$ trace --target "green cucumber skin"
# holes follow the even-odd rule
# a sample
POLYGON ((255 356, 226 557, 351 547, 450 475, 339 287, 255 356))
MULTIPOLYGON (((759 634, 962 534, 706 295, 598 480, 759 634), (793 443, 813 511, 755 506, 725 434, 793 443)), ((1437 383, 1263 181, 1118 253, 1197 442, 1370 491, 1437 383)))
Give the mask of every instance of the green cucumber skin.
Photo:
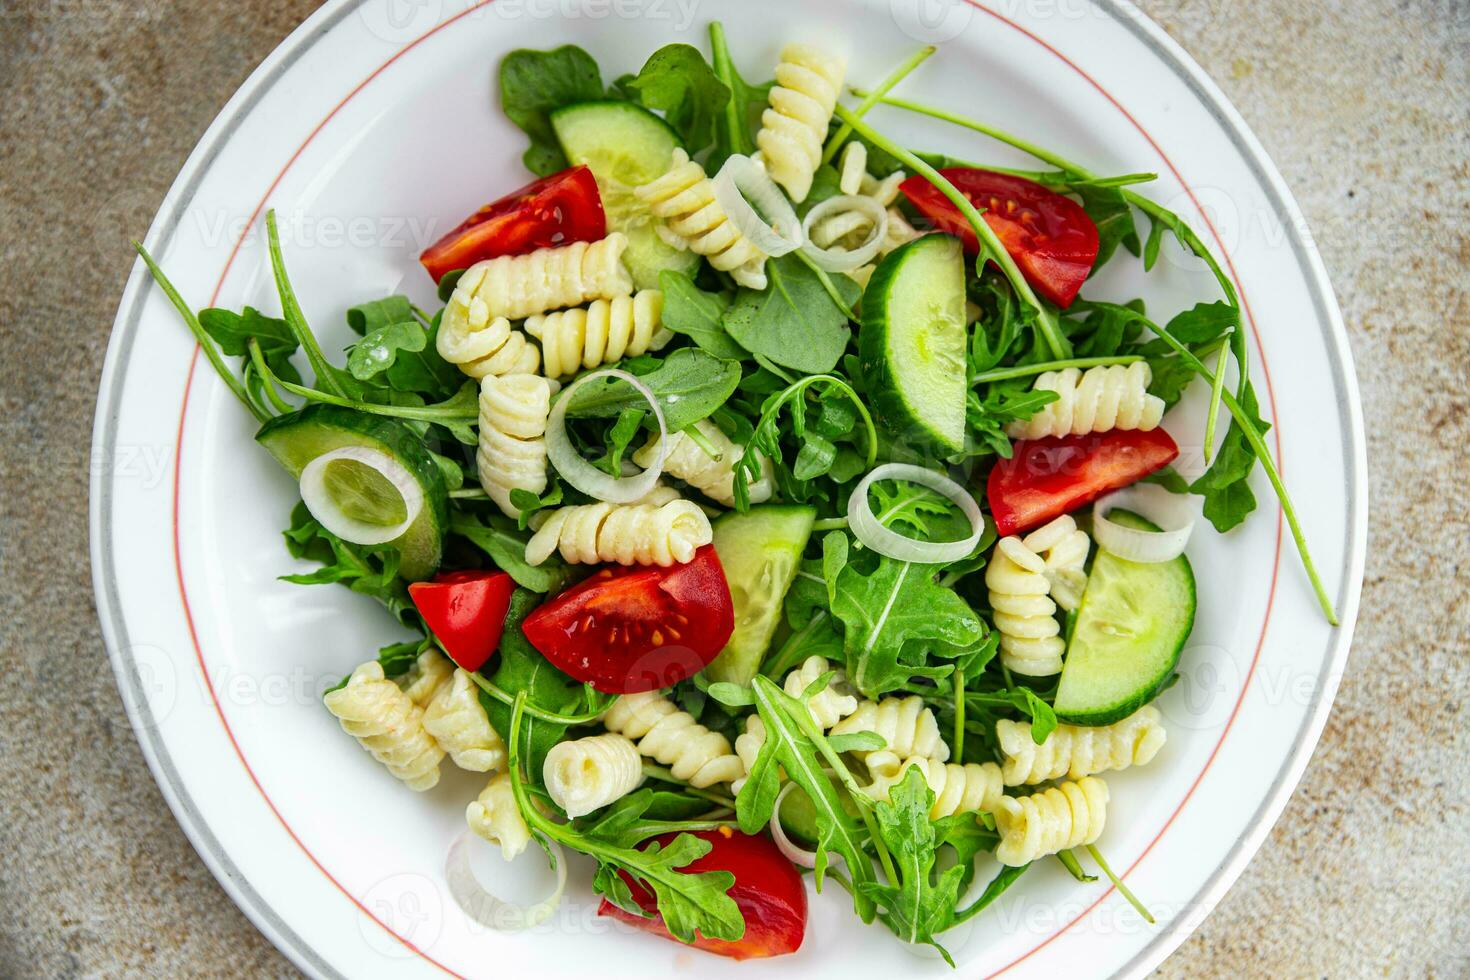
MULTIPOLYGON (((958 239, 945 235, 931 234, 917 238, 888 254, 874 272, 863 294, 859 352, 860 367, 877 415, 892 432, 947 454, 963 451, 963 433, 957 441, 936 430, 927 420, 925 406, 911 404, 900 384, 889 356, 890 334, 897 326, 889 321, 887 298, 907 261, 927 250, 958 244, 958 239)), ((962 414, 965 387, 962 374, 958 390, 962 414)), ((960 279, 960 290, 964 288, 963 273, 960 279)))
MULTIPOLYGON (((1188 607, 1181 621, 1177 638, 1163 666, 1154 676, 1151 682, 1140 686, 1133 694, 1119 701, 1086 710, 1068 710, 1056 708, 1058 721, 1082 727, 1103 727, 1125 719, 1156 697, 1167 683, 1178 664, 1192 631, 1197 611, 1197 585, 1191 566, 1186 556, 1182 555, 1166 564, 1180 572, 1188 607)), ((1109 513, 1109 519, 1121 524, 1147 530, 1160 530, 1157 526, 1136 514, 1119 509, 1109 513)), ((1103 553, 1099 552, 1098 559, 1104 558, 1103 553)), ((1083 605, 1085 609, 1086 597, 1084 592, 1083 605)), ((1058 701, 1062 693, 1059 685, 1058 701)), ((1062 676, 1065 681, 1065 665, 1062 676)), ((1123 559, 1110 558, 1116 562, 1123 559)))
POLYGON ((442 472, 418 436, 397 420, 332 405, 314 404, 297 411, 269 419, 254 437, 294 477, 298 477, 307 464, 322 453, 345 446, 364 446, 380 450, 392 456, 407 468, 423 489, 433 531, 437 536, 423 562, 416 564, 405 555, 401 573, 408 580, 426 579, 437 568, 445 530, 448 525, 448 495, 442 472))
POLYGON ((781 619, 785 595, 793 581, 816 516, 815 508, 803 505, 756 505, 744 514, 729 512, 713 522, 714 543, 735 603, 735 630, 723 651, 704 669, 705 676, 712 681, 725 681, 746 687, 756 674, 781 619), (771 581, 762 586, 758 579, 773 555, 790 560, 784 581, 771 581), (762 618, 751 623, 746 598, 762 591, 770 602, 762 618))
POLYGON ((600 172, 595 160, 600 149, 612 142, 622 156, 632 158, 638 150, 648 150, 638 182, 649 182, 667 171, 672 150, 683 146, 676 132, 662 119, 638 105, 612 100, 575 103, 552 111, 549 119, 569 163, 591 165, 602 195, 608 231, 622 231, 629 240, 622 259, 638 289, 657 288, 659 275, 664 269, 692 275, 699 262, 699 255, 667 245, 656 233, 651 216, 643 206, 632 207, 630 187, 626 187, 611 174, 600 172), (595 129, 595 142, 586 139, 586 129, 595 129), (602 125, 588 126, 589 119, 602 125))

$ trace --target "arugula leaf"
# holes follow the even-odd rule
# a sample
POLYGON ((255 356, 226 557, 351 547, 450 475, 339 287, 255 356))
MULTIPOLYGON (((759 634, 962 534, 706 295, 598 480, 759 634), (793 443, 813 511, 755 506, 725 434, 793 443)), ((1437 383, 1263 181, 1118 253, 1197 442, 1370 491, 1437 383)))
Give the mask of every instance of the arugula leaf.
POLYGON ((1141 246, 1132 208, 1120 188, 1098 186, 1085 183, 1069 184, 1069 189, 1081 198, 1083 208, 1092 219, 1099 233, 1099 249, 1089 276, 1093 275, 1109 261, 1120 243, 1131 253, 1138 256, 1141 246))
POLYGON ((510 491, 509 497, 512 504, 519 512, 517 519, 517 529, 523 531, 529 527, 530 518, 539 510, 560 505, 564 498, 564 489, 559 480, 553 479, 553 485, 549 490, 540 496, 520 488, 515 488, 510 491))
POLYGON ((500 67, 500 91, 502 108, 508 118, 527 134, 532 143, 522 157, 527 168, 540 177, 568 168, 569 164, 552 129, 549 116, 553 110, 577 102, 597 100, 605 97, 598 64, 586 51, 573 44, 549 50, 518 49, 507 55, 500 67))
POLYGON ((519 586, 537 593, 551 593, 559 591, 567 585, 573 574, 567 566, 554 557, 537 566, 528 565, 524 558, 525 548, 529 535, 519 529, 511 519, 498 514, 490 515, 487 523, 482 523, 473 515, 461 513, 451 518, 450 533, 463 537, 488 555, 499 569, 508 573, 519 586))
POLYGON ((198 322, 225 354, 233 356, 247 356, 249 339, 256 339, 262 352, 267 358, 287 356, 296 351, 299 346, 294 335, 285 320, 268 316, 247 305, 240 314, 221 308, 210 308, 199 311, 198 322))
MULTIPOLYGON (((767 261, 768 287, 764 292, 741 288, 724 318, 725 329, 742 347, 779 365, 813 375, 832 371, 846 350, 851 334, 848 318, 829 295, 818 274, 793 254, 767 261)), ((841 298, 849 307, 861 296, 861 289, 848 276, 838 276, 832 281, 841 298)))
POLYGON ((1199 303, 1190 309, 1179 313, 1167 323, 1166 328, 1178 340, 1186 344, 1203 344, 1222 336, 1228 330, 1240 325, 1240 310, 1223 300, 1207 303, 1199 303))
POLYGON ((417 611, 409 597, 406 582, 398 576, 399 554, 396 548, 386 546, 374 548, 345 542, 321 526, 302 502, 298 502, 293 509, 289 528, 283 534, 288 551, 293 557, 321 563, 322 567, 309 573, 281 576, 281 580, 295 584, 310 585, 337 583, 378 600, 406 627, 422 628, 417 611))
POLYGON ((730 89, 717 78, 698 49, 686 44, 676 43, 659 48, 646 62, 636 77, 627 83, 627 87, 646 108, 663 111, 667 121, 679 134, 690 154, 697 154, 713 142, 715 128, 731 97, 730 89))
POLYGON ((406 296, 396 294, 351 307, 346 312, 346 320, 350 328, 361 337, 373 331, 393 324, 416 321, 413 304, 406 296))
POLYGON ((739 361, 747 356, 746 351, 730 337, 723 326, 722 319, 731 301, 724 294, 707 292, 698 288, 688 276, 675 270, 664 270, 660 275, 660 286, 664 299, 661 323, 672 331, 689 337, 702 349, 717 357, 739 361))
POLYGON ((759 117, 765 106, 771 84, 752 86, 745 82, 736 69, 728 49, 723 27, 718 21, 713 21, 709 28, 711 44, 713 72, 731 94, 715 127, 715 147, 705 166, 709 173, 715 173, 727 157, 733 154, 750 154, 754 146, 754 134, 759 128, 759 117))
POLYGON ((951 967, 955 965, 951 955, 934 937, 951 925, 960 897, 960 889, 965 877, 965 867, 957 864, 936 875, 934 869, 939 838, 928 815, 935 799, 921 772, 910 768, 900 783, 890 789, 888 802, 877 802, 874 811, 882 838, 892 856, 899 879, 896 885, 887 885, 874 881, 863 882, 859 887, 880 906, 880 919, 899 937, 910 944, 927 944, 937 949, 951 967))
POLYGON ((352 376, 361 381, 368 381, 394 365, 400 352, 418 352, 425 349, 427 338, 424 329, 415 321, 405 321, 388 324, 378 327, 348 348, 347 366, 352 376))
POLYGON ((953 590, 934 581, 938 566, 908 563, 880 556, 876 569, 866 576, 850 564, 842 568, 836 579, 831 611, 846 625, 844 642, 849 680, 867 697, 874 698, 908 684, 913 676, 935 677, 947 673, 949 669, 921 666, 931 650, 942 656, 955 656, 985 641, 986 628, 967 603, 953 590))
MULTIPOLYGON (((662 407, 666 426, 670 432, 679 431, 705 418, 726 402, 739 384, 741 369, 739 362, 720 359, 695 348, 682 348, 673 352, 651 372, 639 375, 639 380, 652 391, 662 407)), ((647 401, 625 381, 615 378, 602 378, 591 381, 576 392, 567 414, 573 418, 616 417, 629 410, 647 410, 647 401)))
MULTIPOLYGON (((522 624, 527 616, 544 598, 527 589, 518 588, 512 595, 503 630, 494 672, 485 675, 503 691, 525 692, 529 701, 549 712, 563 714, 575 712, 584 698, 583 687, 563 674, 543 657, 524 635, 522 624)), ((523 744, 531 780, 540 785, 545 755, 565 735, 566 727, 526 713, 522 720, 523 744)), ((480 690, 479 700, 495 730, 503 735, 511 733, 512 707, 480 690)))
MULTIPOLYGON (((874 482, 870 489, 873 504, 872 513, 883 527, 906 526, 917 535, 934 536, 933 519, 949 518, 955 512, 946 498, 923 486, 903 481, 884 480, 874 482)), ((967 525, 964 536, 970 533, 967 525)))
MULTIPOLYGON (((1256 498, 1249 485, 1248 479, 1257 462, 1257 458, 1238 423, 1232 420, 1213 463, 1207 471, 1190 485, 1190 492, 1204 495, 1203 514, 1220 533, 1239 525, 1256 507, 1256 498)), ((1241 406, 1258 431, 1263 434, 1271 427, 1261 419, 1254 387, 1248 385, 1241 406)))

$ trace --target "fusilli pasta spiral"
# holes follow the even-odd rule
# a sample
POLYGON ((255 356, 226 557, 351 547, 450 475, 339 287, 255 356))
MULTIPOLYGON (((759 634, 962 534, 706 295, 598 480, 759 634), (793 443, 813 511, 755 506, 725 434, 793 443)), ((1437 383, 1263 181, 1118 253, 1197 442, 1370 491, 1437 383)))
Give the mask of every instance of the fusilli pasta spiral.
POLYGON ((516 518, 520 511, 510 501, 511 490, 522 489, 539 496, 547 487, 547 454, 545 435, 554 383, 535 374, 515 374, 501 377, 487 376, 481 381, 477 465, 482 488, 505 514, 516 518))
POLYGON ((1067 611, 1078 609, 1087 581, 1085 565, 1090 549, 1090 539, 1070 515, 1063 515, 1028 534, 1021 540, 1025 547, 1045 561, 1043 572, 1050 584, 1050 594, 1058 606, 1067 611))
POLYGON ((832 734, 836 735, 868 731, 876 733, 885 740, 887 750, 902 758, 920 756, 946 762, 950 754, 949 746, 942 739, 935 716, 918 695, 902 698, 894 697, 860 703, 855 711, 832 728, 832 734))
POLYGON ((496 770, 506 761, 506 750, 500 735, 492 726, 479 699, 478 688, 465 670, 456 668, 451 682, 442 686, 424 713, 423 727, 449 755, 457 766, 468 771, 489 772, 496 770))
MULTIPOLYGON (((824 730, 830 729, 858 709, 858 699, 848 692, 845 675, 839 670, 825 688, 808 699, 806 703, 815 721, 824 730)), ((815 655, 808 658, 804 663, 787 674, 784 684, 786 694, 799 700, 806 689, 831 668, 829 662, 823 657, 815 655)))
POLYGON ((525 850, 530 841, 530 832, 516 804, 510 774, 506 772, 492 777, 476 800, 467 805, 466 822, 473 832, 487 841, 499 845, 506 861, 512 860, 525 850))
POLYGON ((546 755, 543 772, 546 787, 552 799, 572 818, 582 816, 619 799, 636 789, 642 779, 642 762, 635 744, 623 735, 607 733, 559 743, 546 755))
POLYGON ((610 707, 603 719, 608 730, 636 741, 640 753, 670 767, 674 776, 697 788, 738 779, 744 774, 744 766, 725 737, 697 723, 694 718, 656 691, 624 695, 610 707))
POLYGON ((901 760, 898 755, 886 750, 869 754, 866 761, 872 783, 864 789, 874 800, 887 800, 892 787, 903 781, 908 770, 917 767, 936 798, 929 815, 936 820, 956 813, 982 811, 993 812, 1004 794, 1001 768, 993 762, 982 763, 950 764, 919 756, 901 760))
POLYGON ((1008 536, 997 543, 986 570, 985 580, 989 593, 995 628, 1000 635, 999 652, 1002 664, 1011 671, 1029 676, 1048 676, 1060 672, 1066 644, 1060 635, 1060 625, 1055 617, 1056 605, 1048 595, 1052 585, 1045 574, 1045 562, 1015 536, 1008 536))
POLYGON ((740 792, 766 741, 767 733, 764 723, 758 715, 753 713, 746 718, 745 730, 735 739, 734 750, 742 764, 742 775, 731 783, 731 791, 736 794, 740 792))
POLYGON ((540 355, 536 347, 504 317, 485 319, 479 316, 482 310, 459 310, 452 319, 447 306, 436 339, 436 349, 445 361, 455 364, 468 376, 478 379, 494 375, 533 374, 539 369, 540 355))
POLYGON ((511 330, 507 321, 632 293, 632 282, 620 259, 628 240, 616 231, 597 243, 578 242, 554 248, 544 248, 525 255, 499 257, 475 263, 462 275, 443 313, 436 342, 440 355, 477 378, 488 374, 533 373, 538 365, 530 359, 539 357, 521 334, 511 330))
POLYGON ((419 654, 413 666, 404 674, 396 677, 395 681, 414 704, 421 708, 426 708, 443 685, 452 678, 456 666, 436 648, 430 647, 419 654))
POLYGON ((845 74, 845 60, 806 45, 790 44, 783 49, 775 71, 775 84, 769 93, 769 107, 762 113, 762 127, 755 139, 771 178, 786 189, 794 202, 803 202, 810 190, 813 177, 820 163, 823 144, 845 74))
POLYGON ((1145 706, 1129 717, 1106 727, 1084 727, 1060 724, 1039 747, 1032 738, 1029 723, 1004 720, 997 722, 997 736, 1003 755, 1003 772, 1006 785, 1035 784, 1066 777, 1074 780, 1101 772, 1146 764, 1154 758, 1167 739, 1160 712, 1152 706, 1145 706))
POLYGON ((1026 420, 1009 423, 1006 431, 1014 440, 1118 430, 1150 430, 1159 426, 1165 407, 1162 400, 1146 392, 1152 373, 1146 361, 1128 365, 1096 366, 1083 372, 1076 368, 1044 372, 1034 382, 1033 391, 1056 391, 1060 397, 1026 420))
POLYGON ((1068 781, 1026 797, 1002 797, 994 814, 1001 840, 994 853, 1002 864, 1018 867, 1044 856, 1095 842, 1104 830, 1109 793, 1106 784, 1096 777, 1087 777, 1075 782, 1068 781))
POLYGON ((363 664, 354 670, 345 686, 326 695, 323 700, 328 710, 339 719, 342 728, 351 735, 397 778, 416 791, 425 791, 436 785, 440 775, 439 768, 444 752, 424 728, 422 711, 397 684, 385 677, 381 664, 374 660, 363 664))
POLYGON ((664 221, 657 229, 661 237, 672 247, 689 250, 706 257, 714 268, 728 272, 738 284, 753 289, 765 289, 767 284, 764 266, 767 255, 740 232, 728 218, 716 199, 713 184, 700 164, 690 159, 683 149, 675 149, 669 171, 634 191, 635 196, 649 206, 651 213, 664 221))
MULTIPOLYGON (((683 432, 670 435, 669 451, 664 461, 665 472, 697 489, 707 497, 727 507, 734 507, 734 481, 735 465, 744 454, 745 447, 734 442, 712 422, 702 420, 694 424, 698 431, 719 453, 719 458, 713 458, 683 432)), ((769 499, 772 491, 771 463, 762 455, 762 477, 748 486, 750 503, 759 503, 769 499)), ((656 437, 632 455, 635 464, 645 467, 652 463, 658 451, 660 440, 656 437)))
POLYGON ((658 289, 647 289, 630 296, 596 300, 588 306, 528 317, 523 324, 524 331, 541 342, 542 372, 550 379, 573 375, 583 368, 590 369, 662 348, 672 339, 672 333, 661 326, 663 295, 658 289))
POLYGON ((525 555, 527 563, 538 566, 557 550, 568 563, 579 564, 614 562, 625 565, 634 564, 668 566, 691 561, 698 548, 712 541, 712 528, 706 514, 692 501, 681 499, 673 488, 659 487, 639 501, 631 504, 598 503, 561 507, 552 512, 527 543, 525 555))

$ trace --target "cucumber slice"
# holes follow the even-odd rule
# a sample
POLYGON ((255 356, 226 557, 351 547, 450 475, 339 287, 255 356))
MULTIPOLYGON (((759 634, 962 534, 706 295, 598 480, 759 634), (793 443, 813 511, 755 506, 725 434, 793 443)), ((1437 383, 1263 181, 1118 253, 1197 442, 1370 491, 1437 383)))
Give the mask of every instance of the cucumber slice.
POLYGON ((815 519, 815 508, 797 505, 758 505, 743 514, 731 511, 714 521, 713 542, 731 592, 734 609, 734 630, 722 653, 704 669, 710 681, 725 681, 743 686, 748 685, 758 670, 780 620, 784 597, 795 575, 815 519))
MULTIPOLYGON (((1073 628, 1054 706, 1058 719, 1076 725, 1104 726, 1123 719, 1152 699, 1173 672, 1194 623, 1196 608, 1196 585, 1188 560, 1183 556, 1163 563, 1135 563, 1098 550, 1073 628)), ((1138 515, 1114 509, 1108 517, 1125 526, 1148 530, 1159 529, 1138 515)))
POLYGON ((696 254, 667 245, 658 235, 649 209, 633 195, 633 188, 656 179, 668 170, 673 151, 682 145, 676 133, 662 119, 639 106, 618 100, 570 104, 550 113, 550 122, 567 159, 574 165, 585 164, 592 170, 600 191, 609 231, 621 231, 629 240, 622 259, 638 289, 659 287, 659 273, 667 269, 691 275, 700 258, 696 254))
MULTIPOLYGON (((440 563, 444 533, 448 525, 446 488, 441 470, 418 435, 396 420, 336 406, 316 404, 265 422, 255 438, 296 478, 310 461, 326 452, 346 446, 372 447, 393 457, 409 471, 424 490, 425 504, 419 516, 403 535, 389 543, 400 551, 400 575, 411 582, 431 576, 440 563)), ((369 481, 345 489, 353 507, 373 507, 374 487, 369 481)))
POLYGON ((877 411, 885 425, 896 434, 953 454, 964 449, 966 380, 965 265, 960 241, 952 236, 933 234, 916 239, 886 256, 872 276, 862 298, 862 326, 859 339, 860 364, 877 411))

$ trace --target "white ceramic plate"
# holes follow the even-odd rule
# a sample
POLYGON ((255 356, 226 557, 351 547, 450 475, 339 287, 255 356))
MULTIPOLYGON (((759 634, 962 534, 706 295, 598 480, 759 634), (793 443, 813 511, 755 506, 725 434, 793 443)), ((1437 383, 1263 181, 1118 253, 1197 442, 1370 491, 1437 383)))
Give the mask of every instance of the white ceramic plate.
MULTIPOLYGON (((343 307, 366 296, 401 290, 432 299, 416 253, 471 209, 528 179, 518 161, 525 139, 496 110, 491 77, 507 49, 577 43, 592 51, 610 80, 673 39, 704 46, 707 21, 722 18, 745 76, 765 78, 783 41, 805 38, 848 51, 851 83, 872 83, 921 42, 941 41, 941 53, 903 86, 903 94, 985 117, 1106 172, 1158 171, 1152 193, 1185 215, 1227 261, 1249 310, 1253 369, 1282 464, 1343 627, 1331 630, 1319 614, 1263 478, 1260 511, 1230 536, 1198 531, 1190 550, 1201 588, 1199 617, 1180 683, 1162 699, 1171 739, 1155 765, 1108 777, 1114 795, 1102 848, 1160 920, 1150 927, 1107 887, 1076 885, 1052 862, 1032 871, 982 918, 946 937, 962 970, 916 957, 881 929, 860 927, 840 890, 815 898, 804 949, 777 962, 738 964, 620 930, 597 918, 583 863, 559 915, 527 935, 491 933, 470 923, 447 895, 442 863, 481 778, 450 772, 435 791, 416 796, 386 777, 321 708, 316 693, 399 634, 377 605, 337 587, 302 588, 276 580, 294 569, 278 534, 296 496, 292 482, 251 441, 253 426, 203 362, 172 309, 138 266, 121 303, 99 397, 92 492, 92 547, 99 614, 128 711, 161 789, 205 862, 259 928, 309 975, 506 975, 642 977, 682 972, 708 977, 1048 976, 1141 975, 1164 958, 1206 915, 1265 837, 1309 759, 1345 664, 1363 567, 1367 507, 1362 422, 1344 331, 1322 266, 1282 180, 1220 92, 1165 34, 1124 2, 942 4, 935 0, 753 0, 719 5, 691 0, 418 0, 344 0, 326 4, 260 66, 207 131, 166 199, 146 241, 192 304, 275 308, 259 225, 266 206, 279 210, 292 278, 329 351, 348 343, 343 307)), ((1120 259, 1088 291, 1117 299, 1144 293, 1159 318, 1216 293, 1197 265, 1167 246, 1161 272, 1144 279, 1136 263, 1120 259)), ((1000 162, 1021 159, 958 130, 884 109, 870 118, 911 145, 1000 162)), ((1198 470, 1199 397, 1169 418, 1188 470, 1198 470)))

